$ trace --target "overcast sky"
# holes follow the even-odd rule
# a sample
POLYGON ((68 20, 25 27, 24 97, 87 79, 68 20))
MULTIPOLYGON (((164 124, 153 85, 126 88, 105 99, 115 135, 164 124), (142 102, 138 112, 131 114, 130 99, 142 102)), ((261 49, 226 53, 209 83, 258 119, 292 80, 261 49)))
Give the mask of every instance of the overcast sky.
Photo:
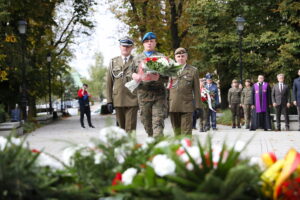
POLYGON ((76 39, 76 44, 71 48, 75 50, 75 56, 70 65, 79 72, 80 75, 88 78, 88 67, 94 63, 94 59, 93 57, 95 53, 100 51, 104 57, 104 64, 108 67, 109 60, 115 56, 119 55, 118 40, 122 36, 126 35, 126 26, 114 17, 113 13, 110 12, 107 5, 103 5, 99 0, 99 4, 95 7, 94 19, 96 22, 96 27, 93 35, 89 37, 84 37, 76 39))

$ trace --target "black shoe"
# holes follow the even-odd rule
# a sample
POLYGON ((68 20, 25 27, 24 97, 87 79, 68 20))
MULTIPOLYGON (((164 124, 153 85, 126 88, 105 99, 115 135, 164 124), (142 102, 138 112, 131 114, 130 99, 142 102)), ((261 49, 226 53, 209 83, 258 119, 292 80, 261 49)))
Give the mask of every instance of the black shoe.
POLYGON ((241 127, 242 126, 238 126, 239 130, 241 127))
POLYGON ((281 131, 281 128, 278 128, 274 131, 281 131))
POLYGON ((232 126, 233 129, 237 128, 235 127, 237 126, 232 126))
POLYGON ((268 129, 264 129, 264 131, 268 131, 268 129))
POLYGON ((217 128, 213 128, 213 130, 219 130, 217 128))
POLYGON ((246 129, 249 129, 250 128, 248 124, 246 127, 246 129))
POLYGON ((201 128, 199 132, 205 132, 204 128, 201 128))
POLYGON ((85 128, 85 126, 83 125, 80 126, 83 128, 85 128))
POLYGON ((96 128, 92 125, 88 126, 91 128, 96 128))

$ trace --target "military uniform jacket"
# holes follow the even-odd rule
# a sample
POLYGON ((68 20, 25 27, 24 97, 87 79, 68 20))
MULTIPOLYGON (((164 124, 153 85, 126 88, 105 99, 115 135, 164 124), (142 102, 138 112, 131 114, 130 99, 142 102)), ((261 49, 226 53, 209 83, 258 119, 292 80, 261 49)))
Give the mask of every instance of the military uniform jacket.
POLYGON ((170 89, 169 104, 169 112, 193 112, 196 108, 200 108, 200 95, 199 78, 199 74, 198 70, 194 67, 189 65, 186 65, 173 82, 174 83, 174 87, 170 89))
POLYGON ((228 92, 228 100, 229 104, 240 104, 241 102, 241 94, 242 90, 239 88, 230 88, 228 92))
POLYGON ((241 104, 244 105, 252 105, 252 87, 246 88, 247 87, 243 88, 242 93, 241 100, 241 104))
POLYGON ((136 94, 131 93, 125 86, 126 83, 132 80, 132 74, 135 70, 135 65, 133 57, 134 56, 130 56, 130 57, 126 64, 123 64, 123 60, 121 56, 120 56, 113 58, 110 63, 107 75, 107 102, 109 103, 113 103, 114 107, 133 107, 138 106, 138 103, 136 94))
MULTIPOLYGON (((168 81, 168 77, 164 77, 160 75, 159 79, 158 81, 142 82, 140 84, 137 89, 138 100, 142 102, 148 102, 155 101, 159 99, 166 99, 166 96, 167 92, 165 86, 165 85, 168 81)), ((137 67, 143 59, 145 59, 148 57, 143 53, 139 55, 138 55, 135 61, 137 67)), ((163 56, 165 56, 164 55, 158 52, 154 52, 150 57, 163 56)))

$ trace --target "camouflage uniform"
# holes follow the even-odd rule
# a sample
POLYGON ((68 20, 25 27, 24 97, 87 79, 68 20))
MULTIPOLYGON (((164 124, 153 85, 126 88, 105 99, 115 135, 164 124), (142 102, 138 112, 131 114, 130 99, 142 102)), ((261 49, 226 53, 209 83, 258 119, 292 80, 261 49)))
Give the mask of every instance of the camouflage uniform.
POLYGON ((120 127, 124 129, 128 132, 131 132, 136 130, 137 119, 138 103, 136 94, 131 93, 125 86, 126 83, 132 80, 132 74, 136 69, 133 56, 130 56, 128 61, 124 65, 123 59, 120 55, 111 60, 107 75, 107 103, 113 103, 116 111, 116 115, 117 121, 120 127))
MULTIPOLYGON (((158 81, 141 82, 137 89, 137 93, 140 111, 141 121, 143 124, 146 131, 149 136, 153 136, 155 137, 163 134, 164 124, 164 120, 167 115, 167 93, 165 85, 168 81, 167 77, 160 76, 158 81)), ((143 53, 138 55, 136 59, 136 63, 137 67, 141 61, 148 57, 143 53)), ((159 56, 163 56, 163 54, 155 52, 150 56, 152 57, 159 56)))
POLYGON ((241 103, 243 107, 244 112, 244 116, 245 120, 246 128, 249 128, 250 124, 251 114, 252 96, 252 87, 246 88, 247 87, 243 88, 242 93, 241 99, 241 103))
POLYGON ((241 92, 242 92, 240 88, 230 88, 228 92, 228 102, 231 107, 232 117, 232 123, 234 128, 237 125, 239 128, 240 126, 240 112, 241 96, 241 92), (237 120, 237 123, 236 122, 237 120))

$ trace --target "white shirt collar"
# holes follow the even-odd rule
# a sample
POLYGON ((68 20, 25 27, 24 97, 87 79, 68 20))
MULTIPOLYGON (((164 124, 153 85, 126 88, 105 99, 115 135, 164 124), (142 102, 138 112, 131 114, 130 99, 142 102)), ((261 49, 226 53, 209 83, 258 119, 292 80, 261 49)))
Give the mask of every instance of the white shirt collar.
POLYGON ((125 57, 128 63, 128 59, 129 60, 131 55, 130 55, 126 57, 122 55, 123 56, 121 56, 124 64, 125 59, 125 57))

